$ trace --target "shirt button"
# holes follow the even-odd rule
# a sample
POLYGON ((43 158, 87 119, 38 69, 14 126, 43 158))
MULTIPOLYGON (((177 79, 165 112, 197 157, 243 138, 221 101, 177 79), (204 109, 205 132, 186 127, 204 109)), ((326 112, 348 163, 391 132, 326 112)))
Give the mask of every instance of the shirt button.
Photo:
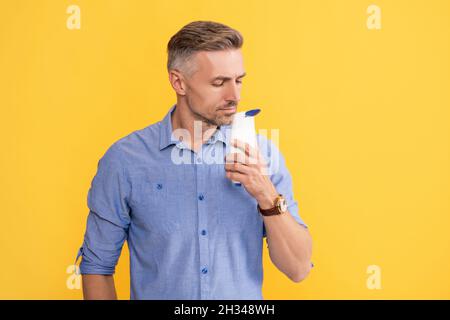
POLYGON ((201 234, 204 236, 207 234, 206 230, 202 230, 201 234))
POLYGON ((201 202, 204 198, 204 195, 202 194, 201 193, 198 197, 198 198, 201 202))
POLYGON ((201 271, 203 274, 207 274, 208 270, 205 266, 201 271))
POLYGON ((161 190, 163 186, 161 185, 163 184, 158 183, 157 185, 157 189, 160 190, 161 190))

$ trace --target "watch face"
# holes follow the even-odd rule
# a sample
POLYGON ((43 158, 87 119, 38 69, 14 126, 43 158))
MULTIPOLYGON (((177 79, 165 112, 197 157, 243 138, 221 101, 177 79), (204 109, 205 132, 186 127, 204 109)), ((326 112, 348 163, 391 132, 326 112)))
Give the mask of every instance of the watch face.
POLYGON ((287 203, 285 199, 283 198, 281 198, 278 204, 278 207, 281 212, 283 212, 287 211, 287 203))

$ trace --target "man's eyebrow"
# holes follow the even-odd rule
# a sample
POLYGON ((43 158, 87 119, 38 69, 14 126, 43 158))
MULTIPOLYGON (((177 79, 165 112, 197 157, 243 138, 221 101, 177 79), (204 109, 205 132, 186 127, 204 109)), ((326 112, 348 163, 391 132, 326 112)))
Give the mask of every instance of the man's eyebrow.
MULTIPOLYGON (((229 80, 233 79, 231 77, 223 76, 218 76, 214 78, 213 77, 212 81, 220 80, 227 81, 225 80, 229 80)), ((246 73, 244 73, 236 78, 240 79, 238 78, 242 78, 247 75, 246 74, 246 73)))

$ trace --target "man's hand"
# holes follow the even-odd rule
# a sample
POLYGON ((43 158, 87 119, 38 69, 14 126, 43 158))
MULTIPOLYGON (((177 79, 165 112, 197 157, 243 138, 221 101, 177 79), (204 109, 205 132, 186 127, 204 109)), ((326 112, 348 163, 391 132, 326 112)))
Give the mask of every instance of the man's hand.
POLYGON ((243 185, 249 194, 255 198, 262 209, 271 209, 274 205, 274 201, 278 194, 275 187, 271 181, 268 174, 268 168, 264 158, 258 149, 252 147, 248 144, 238 140, 233 140, 232 145, 244 152, 244 154, 236 153, 231 153, 226 156, 226 163, 225 165, 226 175, 228 179, 239 182, 243 185))

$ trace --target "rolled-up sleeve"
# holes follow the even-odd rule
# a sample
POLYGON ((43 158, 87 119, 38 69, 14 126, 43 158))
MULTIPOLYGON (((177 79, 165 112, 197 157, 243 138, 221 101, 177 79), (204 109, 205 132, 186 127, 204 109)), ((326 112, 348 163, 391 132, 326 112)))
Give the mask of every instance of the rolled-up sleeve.
POLYGON ((128 235, 128 229, 130 222, 130 210, 128 204, 129 195, 131 188, 125 174, 125 171, 120 156, 120 151, 113 145, 98 162, 97 172, 91 184, 88 194, 88 204, 89 210, 83 244, 79 250, 76 261, 80 257, 82 258, 79 269, 81 274, 98 274, 109 275, 114 274, 117 263, 124 243, 128 235))
MULTIPOLYGON (((299 209, 298 202, 294 199, 293 185, 291 175, 285 163, 284 157, 275 145, 269 140, 259 135, 260 141, 258 145, 263 146, 263 154, 266 155, 266 159, 268 163, 270 177, 272 182, 277 190, 277 192, 285 197, 288 207, 289 212, 297 222, 306 228, 308 227, 299 214, 299 209)), ((265 226, 263 223, 263 237, 267 237, 265 226)))

